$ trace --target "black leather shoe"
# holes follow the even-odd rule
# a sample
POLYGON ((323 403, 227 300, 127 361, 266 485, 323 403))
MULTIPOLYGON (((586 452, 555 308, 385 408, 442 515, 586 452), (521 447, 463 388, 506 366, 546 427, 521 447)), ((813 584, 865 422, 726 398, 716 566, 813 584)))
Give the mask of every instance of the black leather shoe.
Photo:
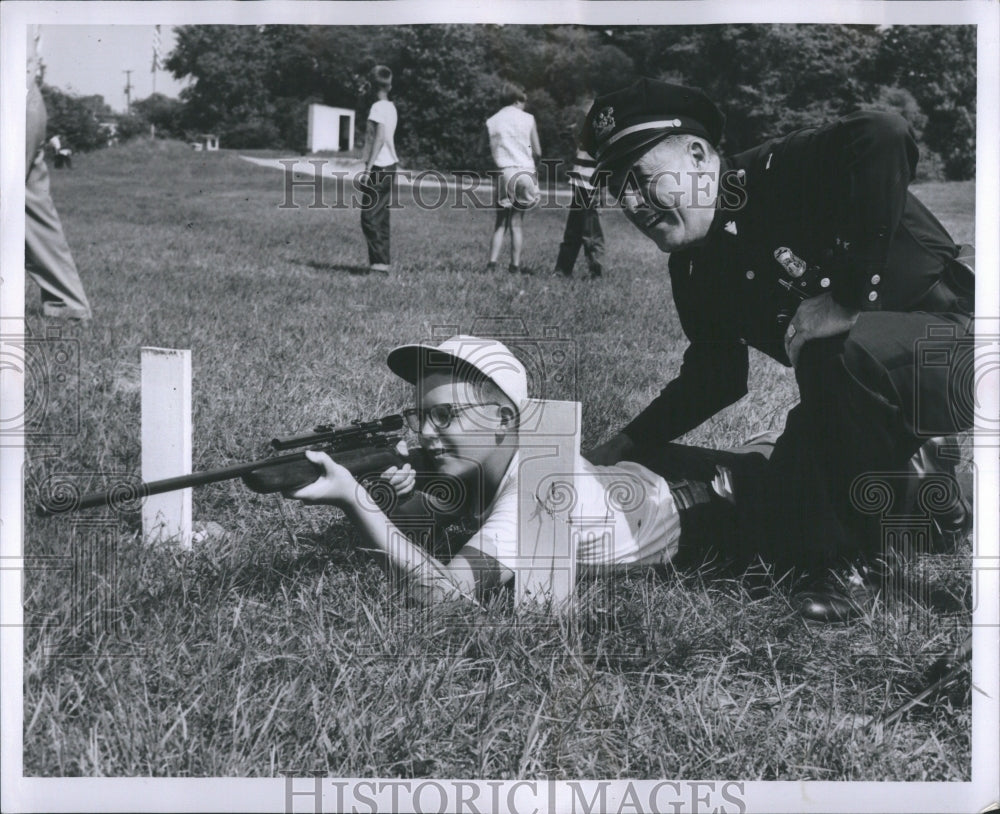
POLYGON ((799 612, 805 619, 822 623, 847 622, 866 614, 877 594, 877 589, 853 568, 850 574, 841 574, 831 571, 826 578, 798 595, 796 604, 799 612))
POLYGON ((910 461, 909 468, 915 479, 908 493, 909 503, 917 506, 908 506, 908 510, 923 509, 918 492, 921 483, 932 479, 936 481, 937 491, 946 490, 945 495, 948 499, 935 507, 931 517, 932 522, 931 545, 935 552, 953 552, 972 530, 973 522, 972 506, 965 493, 971 493, 971 483, 962 483, 963 479, 957 471, 958 439, 940 437, 927 440, 910 461))
POLYGON ((969 534, 972 530, 973 524, 973 515, 971 505, 960 493, 957 499, 947 510, 936 515, 932 519, 933 528, 931 536, 931 542, 933 550, 940 553, 948 553, 956 551, 957 547, 969 534))

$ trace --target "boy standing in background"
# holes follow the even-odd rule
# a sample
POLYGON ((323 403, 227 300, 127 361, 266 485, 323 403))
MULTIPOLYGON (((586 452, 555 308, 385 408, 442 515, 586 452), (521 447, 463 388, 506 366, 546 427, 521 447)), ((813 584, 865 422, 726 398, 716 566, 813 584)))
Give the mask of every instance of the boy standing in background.
POLYGON ((511 259, 508 272, 530 274, 530 269, 521 266, 520 260, 523 242, 523 216, 525 211, 538 203, 539 197, 535 167, 535 162, 541 153, 535 118, 525 111, 526 94, 520 86, 506 82, 501 93, 502 108, 486 121, 486 131, 493 160, 500 173, 498 180, 496 220, 491 240, 487 273, 495 270, 506 231, 511 234, 511 259))
POLYGON ((368 250, 370 270, 388 273, 390 262, 390 212, 389 208, 398 161, 394 143, 394 136, 398 119, 396 107, 388 98, 392 83, 392 71, 384 65, 376 65, 372 72, 372 81, 376 89, 378 98, 369 110, 363 159, 364 171, 360 179, 361 188, 367 195, 362 207, 361 223, 368 250))

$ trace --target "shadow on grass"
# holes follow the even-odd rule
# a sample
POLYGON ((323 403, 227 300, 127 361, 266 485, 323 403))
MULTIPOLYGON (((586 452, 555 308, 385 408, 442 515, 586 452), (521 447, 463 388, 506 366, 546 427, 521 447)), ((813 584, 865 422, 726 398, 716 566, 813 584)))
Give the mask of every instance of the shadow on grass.
POLYGON ((368 266, 352 264, 327 263, 311 260, 297 261, 299 265, 303 265, 318 271, 328 272, 343 273, 356 276, 369 276, 372 272, 368 266))

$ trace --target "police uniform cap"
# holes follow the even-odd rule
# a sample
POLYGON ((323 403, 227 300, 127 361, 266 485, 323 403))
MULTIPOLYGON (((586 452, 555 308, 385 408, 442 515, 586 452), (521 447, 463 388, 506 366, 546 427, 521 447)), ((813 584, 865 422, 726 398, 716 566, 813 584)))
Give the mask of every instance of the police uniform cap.
POLYGON ((625 88, 597 98, 589 111, 583 136, 585 149, 595 157, 598 169, 616 170, 625 166, 647 150, 670 135, 691 134, 705 139, 715 148, 721 140, 725 118, 722 112, 701 90, 648 78, 644 78, 625 88))

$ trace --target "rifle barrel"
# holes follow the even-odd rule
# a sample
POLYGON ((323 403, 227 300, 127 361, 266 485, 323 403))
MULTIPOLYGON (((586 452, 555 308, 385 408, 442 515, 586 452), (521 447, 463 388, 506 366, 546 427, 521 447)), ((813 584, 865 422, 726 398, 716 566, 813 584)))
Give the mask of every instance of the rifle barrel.
POLYGON ((206 471, 138 484, 134 490, 117 490, 87 493, 64 508, 54 510, 40 502, 36 507, 36 513, 40 516, 50 516, 55 514, 92 508, 104 505, 113 508, 118 503, 144 498, 162 493, 234 479, 263 468, 305 459, 304 452, 297 452, 228 466, 206 471))

